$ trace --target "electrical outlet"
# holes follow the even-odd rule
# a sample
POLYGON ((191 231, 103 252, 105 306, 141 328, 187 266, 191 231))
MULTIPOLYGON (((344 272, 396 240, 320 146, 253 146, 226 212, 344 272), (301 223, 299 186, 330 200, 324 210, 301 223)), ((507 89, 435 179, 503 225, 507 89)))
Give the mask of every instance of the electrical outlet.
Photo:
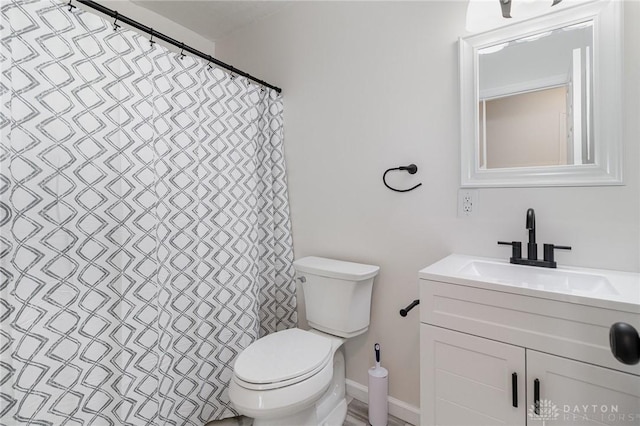
POLYGON ((458 217, 466 217, 474 215, 478 208, 478 191, 474 189, 459 189, 458 194, 458 217))

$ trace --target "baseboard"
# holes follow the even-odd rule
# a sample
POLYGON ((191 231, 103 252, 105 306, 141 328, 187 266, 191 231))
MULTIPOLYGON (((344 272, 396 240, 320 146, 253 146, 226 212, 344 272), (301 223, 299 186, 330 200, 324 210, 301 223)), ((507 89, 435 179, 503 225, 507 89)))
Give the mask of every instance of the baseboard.
MULTIPOLYGON (((413 425, 419 425, 420 413, 419 408, 397 399, 390 396, 388 397, 389 409, 389 414, 390 414, 404 421, 413 425)), ((364 403, 368 403, 368 387, 349 379, 346 379, 346 394, 364 403)))

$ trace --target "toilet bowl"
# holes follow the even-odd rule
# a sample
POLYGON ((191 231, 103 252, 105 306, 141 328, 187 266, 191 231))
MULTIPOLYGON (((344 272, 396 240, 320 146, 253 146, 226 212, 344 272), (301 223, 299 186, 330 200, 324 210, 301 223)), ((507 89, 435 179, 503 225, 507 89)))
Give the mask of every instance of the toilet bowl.
POLYGON ((343 339, 328 335, 322 336, 320 332, 291 329, 275 333, 258 340, 256 346, 251 345, 239 356, 234 367, 234 373, 229 390, 229 396, 235 407, 239 412, 254 419, 254 425, 310 425, 327 424, 326 419, 331 413, 326 408, 336 406, 344 396, 345 381, 344 374, 344 358, 342 350, 343 339))
POLYGON ((372 285, 379 268, 374 266, 308 256, 293 263, 297 274, 301 279, 307 310, 307 319, 313 328, 307 331, 295 328, 270 334, 249 345, 236 359, 233 376, 229 388, 229 397, 234 407, 239 413, 254 418, 254 426, 294 425, 298 426, 341 425, 346 417, 344 341, 348 338, 364 333, 368 328, 372 285))

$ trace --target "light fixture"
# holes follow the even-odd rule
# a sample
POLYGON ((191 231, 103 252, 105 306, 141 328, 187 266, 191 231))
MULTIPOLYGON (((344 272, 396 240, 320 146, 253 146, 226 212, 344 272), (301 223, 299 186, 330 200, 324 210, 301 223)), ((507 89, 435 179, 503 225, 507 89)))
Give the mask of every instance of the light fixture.
POLYGON ((503 18, 511 18, 511 0, 499 0, 501 8, 503 18))
MULTIPOLYGON (((511 14, 511 10, 512 0, 498 0, 500 4, 501 9, 503 18, 512 18, 511 14)), ((552 7, 562 2, 562 0, 553 0, 551 6, 552 7)), ((528 1, 524 0, 525 3, 533 3, 532 1, 528 1)))
POLYGON ((469 0, 466 19, 466 27, 467 31, 473 33, 485 31, 553 12, 557 10, 591 0, 469 0))

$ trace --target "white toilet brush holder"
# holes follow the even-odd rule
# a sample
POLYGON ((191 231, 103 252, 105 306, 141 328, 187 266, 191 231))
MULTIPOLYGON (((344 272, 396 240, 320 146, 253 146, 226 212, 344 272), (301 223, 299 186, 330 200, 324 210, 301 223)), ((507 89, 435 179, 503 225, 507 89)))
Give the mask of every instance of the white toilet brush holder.
POLYGON ((368 418, 370 426, 386 426, 388 422, 388 370, 380 366, 380 346, 377 342, 374 347, 376 358, 376 364, 368 370, 368 418))

